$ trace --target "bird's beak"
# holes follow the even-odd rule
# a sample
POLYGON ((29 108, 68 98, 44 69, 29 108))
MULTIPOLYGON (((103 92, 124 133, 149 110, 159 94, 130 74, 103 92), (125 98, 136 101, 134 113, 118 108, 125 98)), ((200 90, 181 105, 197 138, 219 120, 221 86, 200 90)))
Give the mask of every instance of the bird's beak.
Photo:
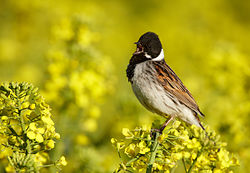
POLYGON ((136 50, 133 54, 133 55, 137 55, 143 53, 143 48, 141 44, 139 43, 141 42, 135 42, 134 44, 138 45, 137 46, 136 50))

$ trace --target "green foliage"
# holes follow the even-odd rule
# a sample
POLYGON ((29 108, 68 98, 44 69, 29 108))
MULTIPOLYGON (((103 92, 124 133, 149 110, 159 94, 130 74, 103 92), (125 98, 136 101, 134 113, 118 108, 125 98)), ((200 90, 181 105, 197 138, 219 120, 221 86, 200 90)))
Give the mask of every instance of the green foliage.
POLYGON ((55 132, 54 122, 52 120, 49 106, 45 103, 44 98, 38 93, 38 89, 27 83, 15 83, 2 83, 0 86, 0 119, 1 117, 0 134, 1 138, 0 145, 1 152, 0 157, 2 159, 7 159, 8 157, 9 164, 6 168, 6 172, 38 172, 41 168, 56 165, 59 169, 61 165, 65 165, 67 164, 64 157, 61 158, 62 160, 52 163, 49 158, 48 151, 54 148, 55 140, 60 138, 59 134, 55 132))
POLYGON ((227 144, 221 141, 219 136, 206 125, 206 133, 200 128, 193 125, 190 127, 183 122, 175 121, 171 128, 165 129, 162 135, 159 136, 158 131, 156 136, 152 136, 150 128, 137 128, 131 131, 125 127, 122 131, 123 139, 118 141, 117 139, 112 138, 111 141, 118 152, 121 162, 119 167, 113 172, 147 172, 151 172, 151 168, 153 172, 171 172, 182 162, 184 166, 184 172, 217 172, 215 173, 224 172, 232 172, 232 167, 238 165, 239 163, 236 157, 229 154, 225 147, 227 144))

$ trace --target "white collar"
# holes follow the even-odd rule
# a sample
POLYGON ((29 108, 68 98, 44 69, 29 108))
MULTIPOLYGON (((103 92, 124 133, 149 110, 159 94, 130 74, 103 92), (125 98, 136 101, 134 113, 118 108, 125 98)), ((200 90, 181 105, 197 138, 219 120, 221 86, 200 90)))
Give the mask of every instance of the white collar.
MULTIPOLYGON (((156 57, 151 60, 153 61, 160 61, 164 59, 164 52, 162 48, 160 54, 156 57)), ((149 56, 146 52, 145 55, 145 56, 150 59, 152 58, 150 54, 149 56)))
POLYGON ((153 61, 160 61, 164 59, 164 52, 162 48, 160 54, 156 57, 151 60, 153 61))

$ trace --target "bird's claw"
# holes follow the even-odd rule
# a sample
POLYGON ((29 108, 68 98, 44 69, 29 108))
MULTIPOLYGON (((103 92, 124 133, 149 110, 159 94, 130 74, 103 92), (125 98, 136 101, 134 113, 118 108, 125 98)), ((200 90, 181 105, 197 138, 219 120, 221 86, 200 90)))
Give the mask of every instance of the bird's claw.
POLYGON ((156 132, 160 133, 161 134, 162 134, 162 130, 160 129, 151 129, 150 136, 151 138, 155 138, 156 136, 156 132))

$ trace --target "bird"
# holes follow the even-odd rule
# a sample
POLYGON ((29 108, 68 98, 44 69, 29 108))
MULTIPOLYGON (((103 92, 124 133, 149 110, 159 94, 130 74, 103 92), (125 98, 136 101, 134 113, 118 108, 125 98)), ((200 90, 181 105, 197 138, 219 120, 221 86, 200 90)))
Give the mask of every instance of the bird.
POLYGON ((127 67, 126 72, 128 80, 131 84, 133 92, 139 101, 144 107, 150 111, 159 115, 163 116, 166 120, 162 125, 160 129, 155 129, 161 133, 169 123, 176 118, 178 118, 185 122, 191 125, 193 124, 205 130, 200 121, 199 116, 206 117, 201 111, 194 98, 189 91, 184 85, 180 79, 172 69, 166 64, 164 53, 161 42, 157 34, 153 32, 147 32, 141 36, 137 42, 135 42, 136 46, 136 50, 133 54, 131 58, 127 67))

